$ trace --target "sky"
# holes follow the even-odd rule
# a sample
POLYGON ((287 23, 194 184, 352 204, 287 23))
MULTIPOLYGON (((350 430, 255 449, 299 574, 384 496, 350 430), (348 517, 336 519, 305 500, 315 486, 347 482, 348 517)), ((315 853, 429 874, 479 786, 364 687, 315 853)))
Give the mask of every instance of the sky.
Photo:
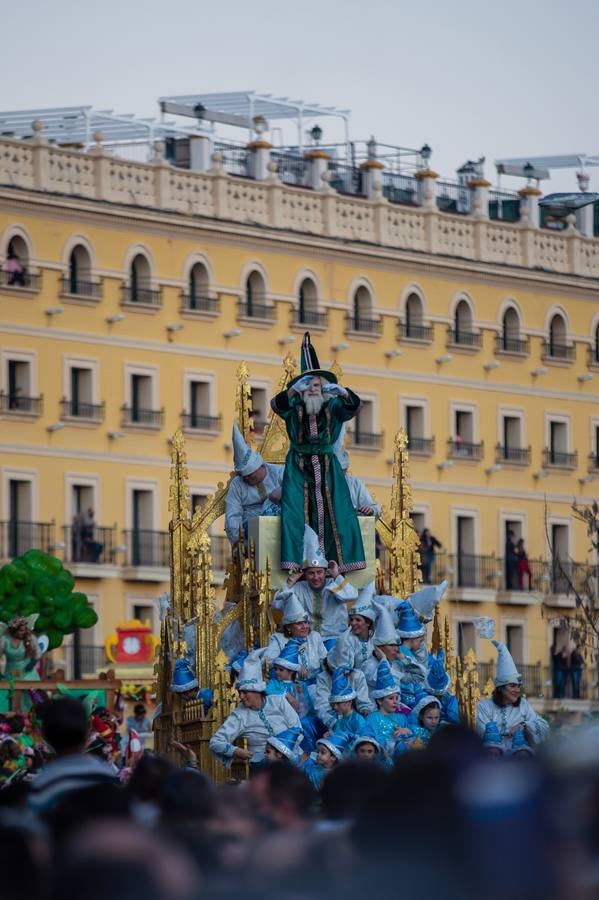
MULTIPOLYGON (((163 95, 251 89, 351 110, 351 136, 363 140, 374 134, 380 142, 418 148, 426 141, 433 149, 432 168, 448 178, 465 159, 486 156, 486 176, 495 183, 494 158, 564 153, 599 154, 599 124, 595 100, 599 71, 599 0, 476 0, 430 0, 418 3, 399 0, 302 0, 293 4, 268 0, 177 0, 176 4, 157 0, 23 0, 11 6, 10 26, 0 52, 1 110, 84 104, 144 115, 158 114, 156 99, 163 95)), ((555 172, 543 191, 577 189, 573 172, 555 172)), ((591 170, 591 190, 599 190, 599 170, 591 170)), ((325 120, 325 140, 334 130, 325 120)))

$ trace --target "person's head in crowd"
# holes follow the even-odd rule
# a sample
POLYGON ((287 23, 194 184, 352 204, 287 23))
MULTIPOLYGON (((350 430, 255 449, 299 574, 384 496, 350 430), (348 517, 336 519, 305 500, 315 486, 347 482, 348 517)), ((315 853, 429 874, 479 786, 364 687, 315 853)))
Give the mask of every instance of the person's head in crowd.
MULTIPOLYGON (((0 805, 0 895, 3 900, 22 900, 26 898, 33 900, 46 896, 45 886, 48 882, 49 849, 45 834, 42 826, 21 810, 16 810, 0 805)), ((6 792, 2 790, 0 797, 6 792)))
POLYGON ((142 723, 146 716, 146 707, 141 703, 139 703, 134 706, 134 711, 133 709, 135 719, 142 723))
POLYGON ((88 719, 86 711, 82 703, 75 699, 68 697, 61 697, 45 704, 40 712, 42 724, 42 735, 45 740, 58 756, 62 756, 81 752, 85 745, 88 732, 88 719))
POLYGON ((260 768, 251 779, 248 788, 250 794, 255 801, 261 815, 273 826, 280 829, 295 830, 309 828, 315 811, 316 795, 311 783, 303 771, 295 766, 287 759, 282 759, 260 768))
POLYGON ((321 790, 322 814, 326 820, 354 820, 364 806, 370 802, 371 798, 383 790, 388 781, 388 775, 383 767, 370 765, 369 762, 358 759, 349 759, 342 762, 327 775, 321 790))
POLYGON ((130 798, 126 791, 116 785, 103 783, 86 786, 78 790, 68 791, 54 806, 51 811, 47 813, 46 818, 57 845, 61 845, 84 826, 104 820, 130 820, 130 798))
POLYGON ((172 771, 167 774, 164 780, 159 802, 161 813, 161 821, 165 823, 176 823, 181 824, 185 822, 202 823, 208 820, 214 814, 214 796, 212 784, 206 776, 197 770, 185 768, 172 771))
POLYGON ((142 755, 135 767, 128 782, 128 792, 133 799, 144 803, 159 803, 166 777, 175 770, 173 765, 166 757, 146 751, 142 755))

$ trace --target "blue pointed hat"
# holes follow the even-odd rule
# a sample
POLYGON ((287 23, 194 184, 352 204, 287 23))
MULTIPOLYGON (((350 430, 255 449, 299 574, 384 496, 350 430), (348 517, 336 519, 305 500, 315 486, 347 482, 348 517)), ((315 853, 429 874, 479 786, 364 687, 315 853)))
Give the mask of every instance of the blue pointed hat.
POLYGON ((185 659, 177 659, 174 666, 173 671, 171 685, 171 691, 175 693, 182 693, 199 687, 199 683, 191 666, 185 659))
POLYGON ((316 745, 323 744, 338 760, 341 759, 353 738, 352 734, 348 732, 340 732, 331 734, 329 737, 316 741, 316 745))
POLYGON ((330 703, 342 702, 351 700, 357 698, 357 693, 353 688, 347 676, 347 669, 339 668, 333 671, 332 676, 332 681, 331 692, 329 698, 330 703))
POLYGON ((427 690, 434 694, 442 694, 447 691, 451 683, 451 679, 445 668, 445 655, 443 650, 439 650, 437 657, 430 662, 428 671, 425 682, 425 686, 427 690))
POLYGON ((525 752, 530 754, 534 754, 534 750, 530 746, 526 740, 523 728, 518 728, 514 733, 512 738, 511 751, 512 755, 518 752, 525 752))
POLYGON ((268 738, 266 742, 289 759, 294 759, 296 752, 296 745, 298 740, 303 734, 301 728, 290 728, 268 738))
POLYGON ((302 665, 299 661, 299 652, 305 640, 295 638, 291 638, 282 649, 278 657, 274 660, 273 664, 298 673, 302 665))
POLYGON ((411 712, 417 718, 420 712, 427 707, 431 705, 435 705, 441 709, 441 704, 437 697, 436 697, 425 692, 420 694, 419 694, 411 712))
POLYGON ((379 663, 377 670, 377 675, 375 687, 371 692, 372 699, 380 699, 394 693, 400 693, 400 687, 391 670, 387 659, 383 659, 379 663))
POLYGON ((499 749, 503 752, 504 749, 503 742, 497 723, 493 721, 488 721, 485 726, 485 731, 483 737, 483 744, 487 747, 495 747, 499 749))
POLYGON ((425 635, 425 628, 424 626, 412 608, 409 605, 408 608, 402 608, 399 615, 398 630, 399 637, 404 638, 415 638, 425 635))

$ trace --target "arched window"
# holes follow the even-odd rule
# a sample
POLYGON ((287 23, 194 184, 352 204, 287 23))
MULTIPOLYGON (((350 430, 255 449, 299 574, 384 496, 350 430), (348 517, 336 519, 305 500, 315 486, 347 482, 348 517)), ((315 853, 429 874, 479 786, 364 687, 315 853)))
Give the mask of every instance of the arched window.
POLYGON ((567 328, 565 320, 561 313, 555 313, 550 321, 547 348, 548 355, 553 358, 564 359, 566 360, 572 358, 572 347, 568 344, 567 335, 567 328))
POLYGON ((130 271, 130 301, 136 303, 152 303, 151 276, 150 266, 147 258, 143 254, 138 253, 131 262, 130 271))
POLYGON ((298 294, 298 322, 302 324, 313 325, 320 325, 322 316, 318 311, 318 302, 317 289, 314 281, 310 278, 305 278, 301 283, 298 294))
POLYGON ((29 257, 29 253, 27 245, 25 241, 22 237, 15 235, 10 240, 7 247, 6 260, 4 267, 4 279, 7 286, 22 287, 33 287, 33 281, 32 276, 28 273, 29 257))
POLYGON ((69 257, 69 266, 65 289, 70 294, 81 296, 97 296, 98 284, 92 282, 91 269, 91 257, 86 247, 81 244, 77 244, 72 250, 69 257))
POLYGON ((421 299, 415 292, 408 296, 405 306, 405 336, 409 338, 423 339, 423 334, 424 323, 423 316, 423 304, 421 299))
POLYGON ((504 313, 502 320, 502 349, 507 352, 521 352, 520 327, 520 320, 517 310, 510 306, 504 313))
POLYGON ((461 337, 472 334, 472 312, 470 307, 466 300, 460 300, 455 308, 454 317, 454 326, 456 342, 461 343, 461 337))
POLYGON ((266 294, 266 288, 263 276, 258 270, 253 270, 246 279, 245 302, 244 316, 262 318, 267 316, 267 311, 265 302, 266 294))
MULTIPOLYGON (((202 262, 196 262, 190 270, 188 281, 188 295, 189 301, 188 308, 194 310, 203 310, 206 305, 206 301, 211 301, 210 294, 210 282, 208 270, 202 262)), ((211 306, 211 302, 207 304, 211 306)))

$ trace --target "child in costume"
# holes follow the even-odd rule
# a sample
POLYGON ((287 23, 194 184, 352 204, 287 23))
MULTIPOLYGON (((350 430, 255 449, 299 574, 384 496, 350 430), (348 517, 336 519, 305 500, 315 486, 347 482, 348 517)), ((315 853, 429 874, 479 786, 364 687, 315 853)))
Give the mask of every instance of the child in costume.
POLYGON ((370 694, 377 704, 377 710, 368 715, 364 732, 375 737, 389 759, 393 757, 394 751, 405 751, 413 736, 408 724, 407 714, 398 711, 398 705, 400 701, 400 690, 399 685, 392 674, 387 660, 383 659, 379 663, 375 688, 370 694))
POLYGON ((440 650, 436 657, 430 656, 428 672, 424 684, 424 688, 428 694, 435 696, 439 700, 441 712, 441 722, 455 724, 459 723, 459 712, 457 698, 450 693, 451 679, 445 668, 445 656, 444 651, 440 650))
POLYGON ((332 680, 332 687, 330 697, 330 703, 336 718, 330 730, 334 733, 346 733, 351 735, 352 739, 361 734, 365 725, 365 718, 356 711, 355 704, 357 694, 350 684, 344 669, 338 669, 333 671, 332 680))
POLYGON ((405 703, 411 708, 415 701, 415 696, 419 688, 423 688, 428 669, 428 655, 425 643, 426 628, 407 601, 402 607, 399 616, 398 636, 401 640, 399 647, 398 660, 402 678, 402 697, 405 703))
POLYGON ((326 776, 341 760, 350 741, 350 736, 346 732, 319 739, 316 743, 316 752, 304 761, 302 768, 316 789, 320 790, 326 776))
POLYGON ((279 657, 274 660, 273 667, 273 676, 269 681, 266 688, 267 696, 284 694, 300 716, 307 715, 312 711, 309 695, 304 695, 303 687, 296 680, 301 668, 299 661, 299 651, 301 647, 300 639, 292 638, 283 648, 279 657))
POLYGON ((403 678, 403 673, 398 660, 398 649, 399 639, 395 627, 392 614, 384 604, 378 601, 382 598, 375 598, 374 602, 379 610, 373 640, 373 652, 369 658, 362 667, 370 690, 374 689, 380 660, 384 658, 388 661, 391 671, 396 681, 400 683, 403 678))
POLYGON ((439 728, 441 724, 441 705, 438 698, 422 692, 418 697, 409 717, 409 721, 415 737, 423 744, 427 744, 431 737, 439 728))
POLYGON ((386 761, 384 753, 379 743, 373 736, 366 734, 362 734, 355 739, 353 746, 353 751, 356 758, 361 761, 376 762, 384 765, 386 761))
POLYGON ((287 760, 294 763, 298 763, 299 757, 297 747, 298 741, 302 735, 301 729, 295 728, 291 728, 272 736, 267 739, 264 754, 266 762, 274 762, 282 760, 287 760))

